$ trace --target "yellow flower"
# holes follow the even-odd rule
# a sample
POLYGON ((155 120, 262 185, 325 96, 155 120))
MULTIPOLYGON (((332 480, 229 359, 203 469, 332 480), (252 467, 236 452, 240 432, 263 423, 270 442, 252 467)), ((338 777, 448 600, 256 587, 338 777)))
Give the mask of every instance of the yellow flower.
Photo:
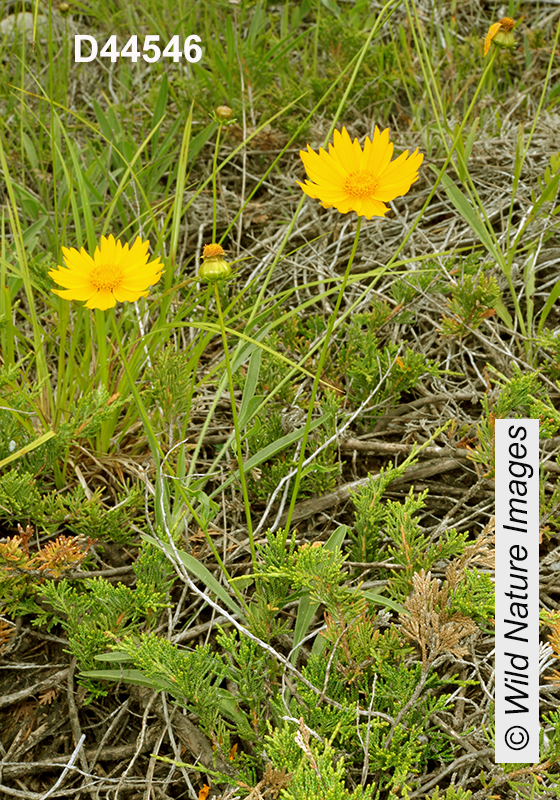
POLYGON ((515 40, 512 31, 515 24, 511 18, 505 17, 491 26, 485 38, 484 45, 484 56, 486 56, 490 48, 492 42, 500 47, 503 47, 511 49, 515 48, 515 40))
POLYGON ((102 235, 100 246, 96 247, 93 258, 82 247, 80 251, 74 248, 62 248, 66 269, 50 270, 49 275, 56 283, 67 288, 63 290, 52 289, 53 292, 66 299, 86 301, 85 306, 91 309, 97 308, 103 310, 114 307, 116 302, 135 301, 148 295, 147 288, 159 281, 164 266, 158 258, 148 263, 149 241, 143 242, 139 235, 130 250, 127 242, 124 246, 111 235, 107 238, 102 235))
POLYGON ((199 278, 207 282, 228 278, 231 273, 231 267, 224 258, 225 252, 221 246, 216 243, 203 246, 203 262, 199 268, 198 273, 199 278))
POLYGON ((389 142, 389 132, 386 128, 381 134, 376 125, 373 142, 367 136, 363 151, 357 139, 352 142, 346 128, 334 132, 334 143, 330 144, 328 153, 321 147, 318 155, 308 144, 308 151, 299 151, 310 180, 299 184, 304 192, 310 197, 321 200, 324 208, 334 207, 341 213, 352 211, 369 219, 374 216, 384 216, 388 209, 385 203, 407 193, 418 177, 417 171, 423 160, 423 154, 418 154, 418 147, 410 157, 407 150, 391 163, 393 143, 389 142))

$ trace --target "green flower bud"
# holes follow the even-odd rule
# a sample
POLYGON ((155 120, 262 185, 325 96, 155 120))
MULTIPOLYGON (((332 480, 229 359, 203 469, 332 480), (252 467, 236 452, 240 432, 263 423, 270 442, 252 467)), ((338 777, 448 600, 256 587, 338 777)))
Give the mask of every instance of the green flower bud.
POLYGON ((499 47, 510 49, 515 49, 516 45, 515 39, 513 31, 500 30, 495 36, 492 42, 499 47))
POLYGON ((225 121, 230 121, 233 117, 233 110, 229 106, 223 105, 215 108, 215 114, 218 120, 225 121))
POLYGON ((204 247, 203 252, 203 261, 198 271, 198 277, 205 282, 211 282, 228 278, 231 273, 231 268, 224 257, 225 253, 223 249, 219 244, 213 243, 204 247))

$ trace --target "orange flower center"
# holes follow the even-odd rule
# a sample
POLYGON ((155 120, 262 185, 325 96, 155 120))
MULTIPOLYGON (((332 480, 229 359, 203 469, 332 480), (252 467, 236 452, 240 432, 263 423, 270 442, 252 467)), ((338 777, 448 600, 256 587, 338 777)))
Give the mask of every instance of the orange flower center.
POLYGON ((218 256, 222 256, 226 254, 222 246, 216 243, 212 243, 204 246, 203 251, 203 258, 212 258, 218 256))
POLYGON ((512 30, 515 24, 514 20, 510 18, 506 17, 499 19, 499 21, 503 30, 508 31, 512 30))
POLYGON ((94 268, 91 272, 89 277, 90 283, 99 290, 112 290, 121 284, 123 277, 123 273, 121 269, 114 264, 107 264, 94 268))
POLYGON ((373 196, 378 187, 378 180, 372 173, 365 171, 358 170, 349 174, 344 183, 344 188, 348 195, 354 198, 365 198, 373 196))

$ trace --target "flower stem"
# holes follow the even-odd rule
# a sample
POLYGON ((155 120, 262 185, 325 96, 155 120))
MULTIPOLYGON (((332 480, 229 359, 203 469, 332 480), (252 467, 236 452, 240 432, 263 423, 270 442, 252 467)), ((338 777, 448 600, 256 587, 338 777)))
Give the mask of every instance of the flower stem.
POLYGON ((217 163, 222 125, 220 122, 217 132, 213 162, 212 177, 213 199, 213 216, 212 239, 212 243, 216 242, 217 215, 217 184, 216 180, 217 172, 217 163))
POLYGON ((320 355, 309 404, 309 408, 303 435, 296 475, 295 476, 290 505, 286 522, 283 540, 284 546, 288 535, 299 488, 301 479, 302 468, 305 457, 306 447, 321 375, 328 351, 331 335, 335 324, 356 252, 361 228, 361 218, 359 215, 353 245, 334 309, 329 319, 322 350, 320 355))
POLYGON ((115 309, 110 309, 109 315, 119 356, 133 397, 137 407, 146 434, 157 472, 159 471, 160 467, 162 452, 148 415, 130 368, 129 357, 124 349, 116 318, 115 309))
POLYGON ((235 401, 233 379, 226 334, 217 280, 214 284, 214 290, 222 338, 228 381, 236 443, 236 452, 238 464, 246 517, 253 569, 256 570, 256 556, 249 499, 245 476, 239 422, 235 401))
POLYGON ((97 356, 96 375, 99 379, 100 385, 109 390, 108 381, 108 363, 106 337, 105 316, 102 310, 95 308, 95 322, 97 341, 97 356))

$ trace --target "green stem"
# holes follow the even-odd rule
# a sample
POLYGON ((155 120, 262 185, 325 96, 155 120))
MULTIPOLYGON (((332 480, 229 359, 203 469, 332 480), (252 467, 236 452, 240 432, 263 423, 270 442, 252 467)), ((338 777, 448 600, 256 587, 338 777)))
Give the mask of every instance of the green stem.
POLYGON ((303 435, 302 442, 287 519, 283 539, 284 547, 289 531, 301 479, 302 467, 305 457, 306 446, 321 375, 329 347, 330 339, 337 317, 353 263, 359 239, 362 218, 358 215, 358 219, 354 241, 351 252, 334 309, 329 319, 326 333, 316 372, 309 404, 309 408, 303 435))
POLYGON ((253 569, 255 571, 257 566, 249 499, 245 476, 239 422, 235 401, 233 379, 222 310, 218 287, 218 282, 214 282, 214 291, 222 337, 231 403, 236 443, 236 451, 247 523, 253 569))
POLYGON ((315 79, 317 75, 318 54, 319 34, 320 23, 321 13, 321 0, 317 0, 317 4, 316 19, 313 43, 313 52, 312 75, 313 79, 315 79))
POLYGON ((129 386, 143 424, 144 428, 153 457, 157 472, 159 472, 161 461, 162 452, 156 436, 153 431, 151 423, 146 409, 142 400, 135 381, 130 369, 129 358, 124 350, 116 319, 115 309, 109 309, 109 315, 118 351, 129 386))
POLYGON ((212 177, 213 199, 213 215, 212 242, 213 244, 216 240, 217 214, 217 164, 222 124, 220 123, 217 131, 216 142, 213 161, 212 177))
MULTIPOLYGON (((203 331, 200 331, 200 340, 194 345, 196 358, 192 367, 192 372, 193 378, 188 389, 185 419, 181 432, 180 437, 183 441, 187 435, 186 431, 190 423, 192 401, 196 386, 196 378, 199 362, 205 347, 205 339, 203 331)), ((202 321, 203 324, 207 322, 209 304, 211 292, 211 288, 206 286, 205 297, 205 303, 202 321)))
POLYGON ((95 322, 97 342, 97 363, 95 369, 96 377, 100 378, 98 383, 109 390, 108 381, 108 365, 106 341, 106 334, 105 319, 104 312, 97 308, 95 310, 95 322))

